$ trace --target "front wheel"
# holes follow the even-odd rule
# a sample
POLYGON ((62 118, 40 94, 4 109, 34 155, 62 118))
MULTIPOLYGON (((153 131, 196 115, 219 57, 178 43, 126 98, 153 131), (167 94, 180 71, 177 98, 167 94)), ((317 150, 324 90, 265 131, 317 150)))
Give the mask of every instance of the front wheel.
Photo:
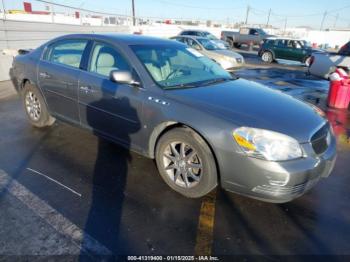
POLYGON ((268 63, 272 63, 273 61, 273 57, 272 53, 268 51, 264 51, 261 57, 263 62, 268 63))
POLYGON ((45 102, 43 97, 37 87, 29 83, 26 83, 23 89, 22 94, 22 100, 25 111, 29 121, 34 126, 39 128, 52 125, 56 121, 49 113, 45 102))
POLYGON ((188 128, 176 128, 164 134, 157 143, 156 152, 156 161, 159 172, 164 181, 174 190, 183 195, 190 198, 196 198, 204 196, 217 186, 217 170, 214 158, 212 153, 206 142, 196 133, 192 130, 188 128))

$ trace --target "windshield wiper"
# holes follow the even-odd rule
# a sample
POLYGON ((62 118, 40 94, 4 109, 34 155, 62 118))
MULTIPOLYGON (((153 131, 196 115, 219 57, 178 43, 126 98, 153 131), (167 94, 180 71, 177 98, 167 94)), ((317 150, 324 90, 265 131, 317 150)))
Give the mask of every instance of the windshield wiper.
POLYGON ((200 86, 200 84, 193 83, 189 83, 187 84, 181 84, 173 86, 164 87, 164 89, 174 89, 189 88, 194 88, 200 86))
POLYGON ((203 82, 202 85, 210 85, 224 82, 229 81, 235 80, 235 78, 216 78, 218 79, 214 79, 203 82))

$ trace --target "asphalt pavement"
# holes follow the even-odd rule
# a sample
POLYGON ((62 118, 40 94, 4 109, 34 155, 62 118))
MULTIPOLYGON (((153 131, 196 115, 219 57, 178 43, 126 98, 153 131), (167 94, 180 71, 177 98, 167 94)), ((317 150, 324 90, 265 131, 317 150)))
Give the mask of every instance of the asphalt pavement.
MULTIPOLYGON (((187 199, 170 190, 160 177, 153 160, 145 158, 95 136, 89 132, 57 121, 52 127, 41 130, 31 127, 27 121, 19 98, 14 94, 0 100, 0 255, 70 255, 84 257, 99 255, 141 254, 146 255, 192 255, 204 251, 214 255, 261 255, 269 260, 275 255, 350 255, 350 181, 349 172, 350 150, 350 118, 347 110, 332 110, 327 108, 325 102, 329 82, 308 76, 303 66, 295 66, 291 69, 282 65, 260 65, 257 59, 256 63, 235 73, 240 77, 258 82, 295 97, 318 105, 324 109, 334 128, 338 141, 338 159, 333 173, 304 196, 286 204, 272 204, 254 200, 218 189, 203 199, 187 199)), ((11 89, 11 83, 2 83, 11 89)))

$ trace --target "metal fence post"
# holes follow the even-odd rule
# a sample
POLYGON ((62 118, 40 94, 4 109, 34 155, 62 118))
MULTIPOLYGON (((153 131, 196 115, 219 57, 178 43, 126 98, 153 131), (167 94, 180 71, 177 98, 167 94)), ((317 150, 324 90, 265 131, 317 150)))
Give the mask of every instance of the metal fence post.
POLYGON ((3 10, 4 12, 4 16, 3 17, 5 21, 6 19, 6 9, 5 5, 4 0, 0 0, 2 1, 3 10))

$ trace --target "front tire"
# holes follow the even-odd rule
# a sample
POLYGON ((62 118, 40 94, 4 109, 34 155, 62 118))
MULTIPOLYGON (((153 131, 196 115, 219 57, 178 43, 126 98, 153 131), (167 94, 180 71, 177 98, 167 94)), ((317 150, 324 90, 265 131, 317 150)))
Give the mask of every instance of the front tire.
POLYGON ((23 89, 22 94, 22 102, 28 119, 31 124, 36 127, 40 128, 52 125, 55 121, 55 120, 49 113, 45 102, 43 97, 38 89, 34 84, 26 83, 23 89))
POLYGON ((189 128, 176 128, 164 134, 157 143, 156 152, 156 161, 159 172, 164 181, 175 191, 189 198, 198 198, 205 195, 214 189, 217 185, 217 170, 215 161, 212 153, 208 145, 199 135, 189 128))
POLYGON ((261 57, 263 62, 268 63, 272 63, 273 61, 273 57, 272 53, 268 51, 265 51, 263 52, 261 57))

